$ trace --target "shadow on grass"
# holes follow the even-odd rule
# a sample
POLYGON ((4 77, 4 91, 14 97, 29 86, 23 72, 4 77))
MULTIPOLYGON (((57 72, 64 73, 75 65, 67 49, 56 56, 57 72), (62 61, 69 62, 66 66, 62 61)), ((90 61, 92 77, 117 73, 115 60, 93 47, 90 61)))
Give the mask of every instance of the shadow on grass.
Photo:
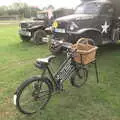
POLYGON ((120 50, 120 44, 109 44, 105 45, 99 46, 98 53, 98 55, 100 55, 113 52, 118 51, 120 50))

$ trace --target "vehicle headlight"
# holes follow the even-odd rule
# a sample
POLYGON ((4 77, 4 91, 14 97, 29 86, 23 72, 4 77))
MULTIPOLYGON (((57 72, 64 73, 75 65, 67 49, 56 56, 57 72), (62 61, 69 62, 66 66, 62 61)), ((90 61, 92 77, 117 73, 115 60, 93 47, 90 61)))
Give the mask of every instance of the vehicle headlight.
POLYGON ((70 29, 72 32, 75 28, 73 25, 70 25, 70 29))
POLYGON ((69 28, 72 32, 74 30, 78 28, 79 28, 77 24, 74 22, 72 22, 69 28))
POLYGON ((56 21, 54 22, 53 23, 52 27, 55 28, 59 27, 58 26, 58 22, 56 21))
POLYGON ((63 40, 60 40, 59 43, 62 44, 63 42, 63 40))

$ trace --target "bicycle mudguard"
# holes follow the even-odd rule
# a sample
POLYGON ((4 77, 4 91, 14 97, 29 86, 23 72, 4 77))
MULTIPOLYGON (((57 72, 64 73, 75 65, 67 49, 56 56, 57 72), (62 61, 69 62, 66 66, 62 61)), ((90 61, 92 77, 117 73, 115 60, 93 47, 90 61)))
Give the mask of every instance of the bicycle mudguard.
POLYGON ((41 80, 49 82, 47 83, 51 86, 52 92, 54 89, 53 84, 50 79, 49 79, 46 77, 41 77, 39 74, 38 76, 34 76, 27 80, 26 80, 20 84, 20 85, 16 90, 14 93, 14 95, 18 93, 23 85, 29 80, 36 79, 41 80))
POLYGON ((24 84, 29 80, 34 78, 39 79, 42 77, 38 75, 39 76, 34 76, 29 79, 26 80, 22 82, 19 86, 20 87, 17 87, 15 92, 13 93, 16 94, 20 91, 20 90, 23 85, 24 84))

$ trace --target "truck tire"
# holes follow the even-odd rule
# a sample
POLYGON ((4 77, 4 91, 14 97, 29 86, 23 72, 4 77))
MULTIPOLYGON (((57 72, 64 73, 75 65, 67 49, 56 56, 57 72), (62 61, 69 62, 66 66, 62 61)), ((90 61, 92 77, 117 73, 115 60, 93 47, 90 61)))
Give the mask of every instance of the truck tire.
POLYGON ((42 38, 46 36, 46 32, 43 30, 37 30, 36 32, 35 30, 32 40, 32 42, 36 44, 37 45, 45 43, 42 39, 42 38))
POLYGON ((82 37, 92 39, 95 43, 95 45, 101 45, 102 43, 102 39, 100 38, 102 38, 100 33, 95 31, 89 31, 81 35, 82 37))
POLYGON ((24 42, 31 40, 29 39, 31 38, 26 36, 20 35, 21 40, 24 42))

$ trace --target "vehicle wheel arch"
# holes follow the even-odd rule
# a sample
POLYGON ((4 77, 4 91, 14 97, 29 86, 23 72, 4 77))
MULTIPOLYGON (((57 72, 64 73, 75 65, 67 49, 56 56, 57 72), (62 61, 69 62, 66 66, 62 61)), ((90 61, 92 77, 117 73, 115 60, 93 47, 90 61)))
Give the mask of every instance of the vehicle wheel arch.
POLYGON ((90 38, 94 40, 96 44, 97 45, 103 44, 102 43, 102 38, 101 40, 102 36, 102 35, 99 29, 93 28, 86 28, 81 30, 80 29, 79 34, 77 40, 82 37, 90 38))
POLYGON ((36 32, 38 30, 45 30, 45 26, 40 26, 34 29, 33 28, 31 32, 32 32, 33 35, 35 31, 36 32))
POLYGON ((38 27, 38 29, 45 30, 46 27, 45 26, 42 26, 38 27))

